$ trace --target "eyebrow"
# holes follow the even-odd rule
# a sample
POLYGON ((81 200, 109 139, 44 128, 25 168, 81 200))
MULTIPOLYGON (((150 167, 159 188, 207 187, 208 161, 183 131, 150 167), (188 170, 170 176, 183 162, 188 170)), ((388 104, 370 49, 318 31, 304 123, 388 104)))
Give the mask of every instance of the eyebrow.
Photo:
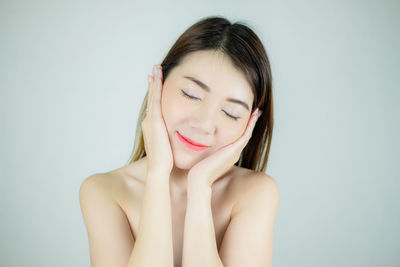
MULTIPOLYGON (((185 76, 183 77, 192 81, 202 88, 204 90, 208 92, 210 92, 211 91, 209 86, 207 85, 195 78, 190 76, 185 76)), ((249 111, 250 111, 250 109, 248 105, 244 102, 240 100, 228 97, 229 98, 226 98, 227 101, 241 105, 249 111)))

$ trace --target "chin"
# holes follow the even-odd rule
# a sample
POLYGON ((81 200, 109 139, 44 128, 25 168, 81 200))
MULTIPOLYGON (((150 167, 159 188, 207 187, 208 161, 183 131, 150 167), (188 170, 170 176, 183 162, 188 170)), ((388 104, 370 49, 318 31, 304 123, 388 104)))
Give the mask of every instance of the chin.
POLYGON ((188 170, 190 170, 195 164, 201 160, 197 157, 190 156, 182 152, 175 151, 173 152, 174 162, 174 166, 179 169, 188 170))
POLYGON ((204 152, 200 152, 192 151, 191 150, 186 148, 179 140, 176 135, 176 133, 169 135, 172 152, 174 161, 174 167, 184 170, 189 170, 196 164, 204 158, 205 156, 204 152))

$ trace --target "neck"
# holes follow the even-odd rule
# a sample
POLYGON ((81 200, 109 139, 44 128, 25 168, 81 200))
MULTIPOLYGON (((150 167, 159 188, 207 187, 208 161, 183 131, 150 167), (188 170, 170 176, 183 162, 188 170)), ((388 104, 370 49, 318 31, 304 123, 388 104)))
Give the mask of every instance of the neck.
MULTIPOLYGON (((169 179, 170 181, 170 187, 171 193, 175 196, 179 197, 182 196, 182 197, 186 195, 187 189, 187 178, 189 171, 190 170, 182 169, 178 168, 174 165, 170 173, 169 179)), ((143 158, 139 160, 143 163, 144 170, 143 174, 145 175, 147 172, 147 157, 143 158)))
POLYGON ((190 170, 182 169, 178 168, 174 165, 171 171, 170 176, 170 187, 171 193, 175 196, 185 196, 187 191, 187 179, 189 171, 190 170))

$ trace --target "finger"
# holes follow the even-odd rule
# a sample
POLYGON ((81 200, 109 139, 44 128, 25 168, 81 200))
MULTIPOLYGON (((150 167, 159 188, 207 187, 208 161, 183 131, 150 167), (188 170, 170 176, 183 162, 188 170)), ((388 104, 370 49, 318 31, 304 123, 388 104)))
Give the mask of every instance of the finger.
POLYGON ((148 97, 148 103, 147 107, 148 109, 148 113, 151 113, 152 108, 153 104, 154 86, 155 75, 154 71, 154 67, 153 66, 152 72, 153 73, 149 75, 149 81, 148 88, 149 86, 148 97))
POLYGON ((237 152, 238 151, 242 151, 243 149, 247 144, 250 138, 256 122, 261 113, 257 116, 257 113, 258 107, 253 113, 250 118, 247 124, 246 129, 242 136, 239 138, 234 142, 224 147, 224 149, 231 151, 232 154, 237 152))
POLYGON ((261 113, 258 108, 253 112, 251 119, 250 117, 250 119, 247 127, 244 134, 244 137, 247 137, 249 140, 251 136, 256 123, 258 119, 261 114, 261 113))
POLYGON ((148 84, 146 85, 148 85, 147 98, 146 108, 149 109, 150 105, 151 95, 151 89, 152 79, 152 75, 148 74, 147 76, 148 80, 148 84))
POLYGON ((239 138, 238 143, 244 147, 247 143, 251 137, 252 135, 253 130, 255 126, 256 122, 261 114, 261 113, 258 108, 253 112, 248 122, 247 127, 244 133, 240 139, 239 138))
POLYGON ((152 107, 154 113, 155 111, 155 114, 161 114, 160 110, 161 102, 162 79, 162 74, 161 67, 158 63, 156 66, 155 64, 155 69, 154 84, 152 89, 153 91, 153 97, 152 95, 153 100, 152 107))

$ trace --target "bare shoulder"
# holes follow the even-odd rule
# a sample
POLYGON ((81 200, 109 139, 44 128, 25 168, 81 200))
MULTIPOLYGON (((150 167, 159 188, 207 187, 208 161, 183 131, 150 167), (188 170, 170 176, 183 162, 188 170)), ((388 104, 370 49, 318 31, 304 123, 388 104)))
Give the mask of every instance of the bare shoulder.
POLYGON ((99 191, 106 195, 110 197, 112 197, 113 193, 114 190, 120 186, 121 182, 121 176, 120 178, 117 174, 110 172, 106 172, 108 173, 96 173, 89 176, 81 182, 80 191, 82 191, 88 189, 95 190, 99 191))
POLYGON ((80 186, 79 192, 79 196, 81 207, 86 209, 86 205, 91 205, 93 199, 101 200, 104 204, 106 202, 110 205, 114 205, 118 204, 114 197, 113 191, 117 186, 118 181, 117 177, 113 176, 108 173, 96 173, 91 175, 84 179, 80 186))
POLYGON ((120 187, 121 178, 113 173, 96 173, 86 178, 82 183, 80 187, 79 194, 80 203, 83 217, 87 230, 89 243, 91 264, 93 266, 126 266, 134 244, 135 240, 125 213, 115 199, 113 195, 116 189, 120 187))
POLYGON ((244 191, 261 190, 267 190, 265 189, 274 190, 278 190, 278 184, 276 180, 271 176, 265 173, 256 171, 249 169, 235 166, 233 173, 232 184, 233 182, 234 186, 242 189, 247 189, 244 191))
POLYGON ((80 195, 81 195, 89 190, 95 190, 104 194, 109 194, 110 192, 108 189, 110 185, 111 182, 107 174, 103 173, 96 173, 91 175, 84 179, 80 186, 80 195))
POLYGON ((279 192, 277 182, 269 175, 251 170, 242 168, 235 168, 233 181, 235 184, 235 201, 230 221, 222 241, 219 253, 221 260, 226 266, 272 266, 273 239, 274 227, 279 199, 279 192), (246 251, 245 254, 240 252, 246 251))
POLYGON ((85 179, 82 183, 81 187, 89 187, 96 188, 100 191, 111 200, 123 208, 127 202, 133 201, 137 198, 139 198, 143 190, 144 182, 142 172, 142 168, 138 167, 136 162, 127 166, 126 166, 103 173, 97 173, 90 176, 85 179))
POLYGON ((279 202, 279 187, 277 181, 271 176, 265 173, 239 167, 236 167, 235 173, 232 182, 234 188, 237 193, 235 195, 235 199, 232 214, 239 212, 249 205, 256 205, 253 203, 258 203, 257 205, 270 204, 271 205, 277 206, 279 202))

